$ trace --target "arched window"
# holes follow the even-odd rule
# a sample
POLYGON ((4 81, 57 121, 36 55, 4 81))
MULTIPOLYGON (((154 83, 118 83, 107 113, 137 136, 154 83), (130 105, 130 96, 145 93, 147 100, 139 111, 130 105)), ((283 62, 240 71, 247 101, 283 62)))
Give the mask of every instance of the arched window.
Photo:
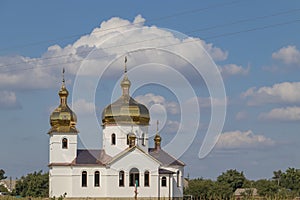
POLYGON ((124 187, 124 171, 120 171, 119 174, 119 185, 120 187, 124 187))
POLYGON ((62 147, 63 149, 67 149, 68 147, 68 139, 67 138, 63 138, 62 141, 62 147))
POLYGON ((95 187, 99 187, 100 185, 100 172, 98 171, 97 170, 94 174, 94 185, 95 187))
POLYGON ((82 187, 87 187, 87 173, 88 172, 84 171, 82 173, 82 187))
POLYGON ((145 137, 145 133, 142 133, 142 145, 145 146, 145 142, 146 138, 145 137))
POLYGON ((139 184, 139 170, 136 168, 132 168, 130 171, 130 175, 129 179, 130 178, 129 182, 129 186, 137 186, 138 188, 139 184))
POLYGON ((116 136, 114 132, 111 136, 111 143, 112 145, 116 145, 116 136))
POLYGON ((149 182, 150 176, 149 171, 145 171, 144 176, 144 185, 145 187, 149 187, 150 185, 150 180, 149 182))
POLYGON ((180 171, 178 169, 177 174, 177 187, 180 187, 180 171))
POLYGON ((167 185, 167 179, 164 175, 161 180, 161 185, 162 187, 166 187, 167 185))

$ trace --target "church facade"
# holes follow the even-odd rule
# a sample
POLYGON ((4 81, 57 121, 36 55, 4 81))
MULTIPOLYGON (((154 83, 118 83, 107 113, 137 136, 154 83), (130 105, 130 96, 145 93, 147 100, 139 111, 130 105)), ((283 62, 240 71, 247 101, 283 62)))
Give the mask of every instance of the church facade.
POLYGON ((69 107, 67 103, 68 91, 66 88, 64 78, 59 94, 60 100, 60 104, 52 113, 50 117, 49 144, 49 197, 84 198, 111 199, 182 199, 183 195, 183 191, 184 163, 174 158, 161 148, 161 137, 158 130, 154 138, 154 148, 149 148, 148 128, 150 119, 149 110, 143 105, 134 100, 130 95, 129 91, 131 83, 127 76, 126 63, 125 64, 125 71, 123 79, 121 83, 122 94, 119 99, 105 108, 102 113, 102 124, 103 128, 102 135, 102 149, 97 150, 91 149, 77 149, 77 138, 79 133, 76 127, 77 120, 76 115, 69 107))

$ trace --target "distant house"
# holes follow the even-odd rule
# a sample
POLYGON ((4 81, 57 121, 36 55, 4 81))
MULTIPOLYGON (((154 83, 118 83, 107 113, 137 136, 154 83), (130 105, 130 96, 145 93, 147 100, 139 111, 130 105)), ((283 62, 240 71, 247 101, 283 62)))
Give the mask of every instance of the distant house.
POLYGON ((239 200, 246 199, 246 197, 252 197, 254 199, 259 199, 259 196, 256 188, 238 188, 234 193, 234 199, 239 200))
POLYGON ((0 185, 3 185, 9 192, 13 192, 11 191, 15 188, 16 182, 16 180, 6 179, 4 180, 2 180, 0 181, 0 185))
POLYGON ((189 184, 189 180, 186 178, 184 178, 183 181, 183 187, 186 188, 187 188, 189 184))

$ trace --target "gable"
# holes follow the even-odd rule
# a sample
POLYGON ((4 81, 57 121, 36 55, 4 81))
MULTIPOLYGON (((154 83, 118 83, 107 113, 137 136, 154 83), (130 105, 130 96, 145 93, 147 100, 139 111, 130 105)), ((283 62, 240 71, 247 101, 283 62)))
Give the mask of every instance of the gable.
POLYGON ((161 163, 150 155, 145 152, 138 147, 136 145, 135 147, 129 148, 112 158, 112 160, 111 161, 107 163, 107 165, 114 166, 120 166, 127 167, 125 166, 132 167, 133 165, 138 166, 154 166, 158 167, 162 164, 161 163))

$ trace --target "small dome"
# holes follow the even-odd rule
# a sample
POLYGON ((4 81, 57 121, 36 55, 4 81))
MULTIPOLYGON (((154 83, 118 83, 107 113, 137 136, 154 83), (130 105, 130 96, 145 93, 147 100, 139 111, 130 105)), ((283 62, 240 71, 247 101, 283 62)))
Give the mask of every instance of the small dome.
POLYGON ((50 116, 50 122, 51 128, 49 132, 49 133, 56 132, 64 132, 62 133, 71 132, 76 133, 78 132, 75 126, 76 126, 77 120, 76 114, 71 110, 67 104, 67 98, 69 93, 65 86, 64 80, 61 88, 58 94, 59 94, 60 98, 60 105, 54 110, 50 116))

